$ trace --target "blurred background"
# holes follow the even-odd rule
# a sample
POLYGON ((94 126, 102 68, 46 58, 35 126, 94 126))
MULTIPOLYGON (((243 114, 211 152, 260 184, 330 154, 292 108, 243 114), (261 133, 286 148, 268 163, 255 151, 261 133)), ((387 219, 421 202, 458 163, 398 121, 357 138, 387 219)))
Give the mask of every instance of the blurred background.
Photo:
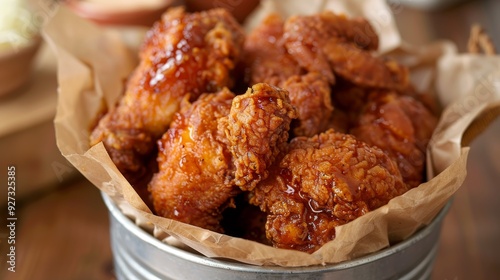
MULTIPOLYGON (((0 180, 2 187, 0 191, 0 220, 7 221, 7 166, 16 166, 16 174, 16 273, 8 272, 6 263, 8 228, 0 226, 0 279, 114 279, 107 212, 97 189, 88 182, 61 156, 56 144, 53 125, 57 99, 57 62, 49 47, 39 36, 39 31, 61 4, 80 16, 100 24, 125 30, 132 25, 150 26, 168 6, 184 4, 193 11, 219 7, 228 8, 241 22, 258 5, 258 1, 228 0, 205 1, 201 0, 149 0, 145 1, 95 0, 70 0, 66 1, 44 0, 0 0, 0 180)), ((444 222, 439 250, 432 279, 494 279, 500 276, 500 192, 498 185, 500 178, 500 118, 473 142, 468 164, 468 176, 463 187, 456 193, 453 204, 444 222)), ((500 0, 390 0, 390 6, 404 40, 416 46, 424 45, 437 40, 452 40, 461 52, 467 51, 467 44, 472 24, 479 23, 491 37, 493 44, 500 47, 500 0)))

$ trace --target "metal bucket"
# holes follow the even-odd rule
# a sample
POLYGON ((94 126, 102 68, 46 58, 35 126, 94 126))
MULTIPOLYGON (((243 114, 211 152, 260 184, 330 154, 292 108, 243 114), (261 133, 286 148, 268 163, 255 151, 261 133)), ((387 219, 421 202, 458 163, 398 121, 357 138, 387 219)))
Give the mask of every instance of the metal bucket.
POLYGON ((264 279, 408 279, 429 279, 431 274, 437 249, 443 219, 450 206, 451 201, 441 211, 431 224, 419 231, 410 238, 402 242, 383 250, 355 260, 343 262, 335 265, 289 268, 270 266, 256 266, 233 262, 214 259, 188 252, 161 242, 137 226, 119 210, 107 195, 103 194, 103 199, 110 212, 110 234, 116 275, 118 279, 264 279))

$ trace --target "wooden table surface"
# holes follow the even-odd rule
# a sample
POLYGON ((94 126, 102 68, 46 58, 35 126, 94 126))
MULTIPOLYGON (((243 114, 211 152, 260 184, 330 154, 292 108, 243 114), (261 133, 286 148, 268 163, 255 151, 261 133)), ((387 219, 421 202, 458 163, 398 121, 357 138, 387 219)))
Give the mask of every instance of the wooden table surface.
MULTIPOLYGON (((99 191, 79 175, 66 177, 59 185, 43 190, 17 203, 16 252, 17 261, 15 274, 6 270, 5 242, 8 233, 4 226, 0 230, 2 251, 0 258, 0 279, 114 279, 111 251, 110 247, 107 211, 101 199, 99 191)), ((433 279, 500 279, 500 189, 500 119, 497 120, 473 143, 468 163, 468 176, 465 183, 455 196, 454 202, 444 221, 437 258, 432 276, 433 279)), ((500 13, 500 1, 470 1, 440 12, 424 12, 404 7, 395 15, 404 38, 412 43, 421 44, 440 38, 446 38, 454 41, 464 50, 470 24, 474 22, 480 22, 493 34, 500 34, 499 19, 492 16, 496 13, 500 13)), ((494 36, 493 41, 500 47, 500 37, 494 36)), ((0 213, 0 219, 7 220, 3 209, 0 213)))

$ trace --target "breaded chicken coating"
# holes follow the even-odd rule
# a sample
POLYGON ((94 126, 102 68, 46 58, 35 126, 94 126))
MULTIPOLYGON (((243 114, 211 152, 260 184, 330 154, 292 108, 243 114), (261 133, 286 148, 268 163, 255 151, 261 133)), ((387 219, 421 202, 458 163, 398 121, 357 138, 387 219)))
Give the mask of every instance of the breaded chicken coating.
POLYGON ((369 23, 366 19, 360 18, 349 19, 343 15, 337 15, 330 11, 326 11, 321 13, 307 16, 301 15, 293 16, 287 19, 284 29, 285 33, 284 37, 285 41, 285 45, 288 51, 300 65, 310 71, 321 72, 332 84, 335 79, 327 57, 328 54, 323 50, 323 46, 330 41, 338 42, 338 41, 354 43, 358 48, 369 51, 378 49, 378 37, 369 23))
POLYGON ((243 190, 251 189, 261 180, 267 178, 267 169, 287 144, 290 122, 296 115, 296 111, 291 105, 286 92, 266 84, 256 84, 244 94, 236 97, 226 89, 216 94, 204 94, 196 101, 191 104, 185 101, 170 128, 158 143, 160 153, 158 157, 159 172, 154 175, 149 185, 149 189, 152 195, 154 207, 158 215, 219 232, 224 232, 221 223, 223 209, 234 206, 234 197, 243 190))
POLYGON ((275 247, 298 250, 311 253, 335 238, 335 227, 349 222, 387 203, 390 199, 407 191, 407 185, 403 183, 401 175, 395 163, 380 149, 357 140, 353 136, 329 131, 310 138, 298 137, 293 139, 283 157, 272 166, 269 178, 258 184, 253 193, 250 203, 260 206, 261 210, 268 213, 266 228, 266 234, 275 247))
POLYGON ((278 154, 286 147, 289 135, 290 123, 297 115, 296 109, 291 105, 287 91, 262 83, 255 85, 243 95, 234 98, 229 116, 220 120, 220 127, 224 132, 230 143, 236 169, 235 176, 235 184, 245 191, 252 190, 259 181, 267 178, 269 166, 273 163, 278 154))
POLYGON ((300 67, 296 60, 290 55, 285 47, 285 42, 283 37, 284 27, 284 21, 280 16, 273 14, 268 17, 248 35, 244 48, 245 54, 244 61, 246 65, 245 75, 247 82, 251 84, 264 82, 274 86, 277 86, 288 91, 292 104, 297 108, 299 113, 298 118, 293 125, 293 132, 294 136, 311 136, 317 133, 324 131, 333 110, 333 108, 330 97, 331 93, 329 84, 327 79, 317 72, 308 73, 300 67))
POLYGON ((417 186, 423 182, 424 177, 425 157, 427 146, 438 120, 432 114, 422 103, 409 96, 401 96, 394 92, 375 92, 370 94, 369 100, 362 111, 357 124, 351 131, 358 139, 367 143, 378 147, 385 151, 397 163, 404 180, 412 188, 417 186))
POLYGON ((232 204, 231 200, 240 190, 233 185, 234 171, 233 158, 229 150, 229 142, 222 131, 217 128, 219 118, 226 116, 229 112, 234 95, 226 89, 216 94, 204 94, 192 104, 186 101, 182 106, 181 112, 177 114, 170 128, 158 142, 159 148, 158 162, 159 172, 154 175, 149 185, 155 210, 158 215, 205 228, 213 231, 222 232, 219 223, 222 217, 222 211, 232 204))
POLYGON ((102 141, 113 161, 121 172, 128 178, 133 178, 144 172, 149 158, 154 157, 155 145, 156 140, 161 137, 171 123, 174 113, 178 110, 181 100, 187 95, 192 102, 201 94, 207 92, 216 92, 233 84, 232 71, 241 55, 245 34, 230 13, 222 9, 218 9, 192 14, 187 13, 181 8, 174 8, 166 12, 147 34, 140 53, 140 62, 128 81, 125 92, 116 107, 110 109, 93 130, 90 137, 90 144, 94 145, 102 141))
POLYGON ((318 14, 307 16, 292 16, 285 22, 284 35, 286 49, 301 66, 311 72, 319 72, 333 85, 336 74, 359 86, 394 89, 401 90, 407 87, 409 83, 409 77, 408 70, 394 61, 389 61, 375 56, 370 52, 378 48, 378 38, 372 27, 366 19, 358 18, 349 19, 342 15, 337 15, 329 11, 318 14))

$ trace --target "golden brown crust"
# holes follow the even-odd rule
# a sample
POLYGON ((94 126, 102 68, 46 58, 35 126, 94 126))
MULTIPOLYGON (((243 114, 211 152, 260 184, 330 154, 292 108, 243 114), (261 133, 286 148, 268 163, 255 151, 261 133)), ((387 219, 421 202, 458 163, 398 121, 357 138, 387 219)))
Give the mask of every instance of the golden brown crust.
POLYGON ((130 180, 149 169, 148 161, 158 149, 158 171, 149 183, 154 209, 158 215, 218 232, 224 232, 223 212, 238 205, 248 206, 233 212, 235 219, 241 218, 238 229, 250 231, 239 235, 263 242, 263 232, 275 247, 313 252, 335 237, 335 228, 385 204, 390 200, 422 182, 426 146, 437 121, 422 104, 408 95, 416 93, 409 83, 408 70, 395 62, 376 57, 370 52, 378 48, 378 38, 366 19, 351 19, 328 12, 310 16, 295 16, 286 21, 275 15, 270 16, 248 36, 245 44, 242 30, 228 12, 218 9, 188 15, 182 8, 174 8, 164 14, 148 33, 140 52, 140 63, 130 78, 123 98, 100 121, 90 136, 92 145, 102 141, 118 168, 130 180), (228 90, 240 73, 233 73, 241 56, 244 60, 245 82, 255 85, 244 94, 236 96, 228 90))
POLYGON ((231 151, 235 159, 235 184, 239 186, 242 190, 252 190, 259 181, 266 178, 268 174, 268 169, 278 154, 282 151, 288 140, 291 120, 297 117, 297 113, 295 109, 291 104, 287 92, 278 88, 265 84, 256 84, 243 95, 235 97, 229 115, 225 118, 221 119, 220 127, 224 130, 231 146, 231 151))
POLYGON ((403 182, 396 164, 381 150, 357 140, 351 135, 336 133, 331 130, 311 138, 299 137, 293 139, 288 148, 288 152, 273 166, 270 176, 255 188, 251 203, 260 206, 262 210, 268 213, 266 228, 267 236, 276 247, 312 252, 335 237, 335 227, 346 223, 364 214, 385 204, 392 198, 405 192, 408 188, 403 182))
POLYGON ((409 79, 409 72, 407 68, 392 60, 387 60, 377 57, 370 53, 359 49, 355 44, 348 42, 342 42, 341 40, 331 39, 322 46, 323 50, 331 68, 334 73, 348 80, 354 84, 364 87, 388 89, 403 91, 410 86, 409 79))
POLYGON ((411 97, 407 96, 401 96, 393 92, 376 92, 370 94, 369 100, 359 118, 358 123, 351 131, 357 138, 371 145, 375 145, 383 150, 396 161, 405 182, 411 187, 415 187, 422 183, 424 178, 425 156, 427 143, 430 138, 438 120, 426 109, 424 105, 411 97))
POLYGON ((165 13, 161 21, 157 22, 148 33, 140 53, 140 63, 128 81, 125 94, 116 107, 111 109, 99 122, 90 137, 91 146, 102 141, 121 173, 135 175, 144 167, 144 159, 154 151, 154 143, 166 130, 183 97, 188 95, 192 102, 203 92, 215 92, 233 83, 231 73, 241 54, 244 38, 243 31, 229 13, 223 10, 214 10, 198 13, 189 14, 177 7, 165 13))
POLYGON ((291 119, 297 115, 290 102, 286 91, 264 84, 257 84, 245 94, 236 97, 226 89, 216 94, 205 94, 191 104, 185 100, 170 128, 158 143, 160 153, 158 157, 159 171, 153 178, 149 186, 157 214, 169 218, 219 232, 224 231, 221 226, 222 212, 227 206, 233 206, 233 197, 242 190, 252 189, 259 181, 267 177, 267 170, 273 163, 277 155, 283 150, 287 143, 291 119))
POLYGON ((328 62, 327 54, 323 49, 324 44, 331 40, 354 43, 356 47, 365 50, 376 50, 378 47, 378 37, 367 20, 360 18, 349 19, 342 15, 337 15, 328 11, 319 14, 308 16, 293 16, 288 19, 285 24, 285 45, 288 51, 300 65, 309 71, 319 72, 328 79, 332 85, 335 81, 333 73, 328 62))
POLYGON ((238 188, 233 186, 233 164, 227 141, 222 131, 217 129, 217 120, 229 112, 234 95, 225 89, 216 94, 205 94, 192 104, 184 103, 181 112, 176 117, 167 133, 158 141, 159 149, 158 161, 159 167, 159 172, 155 174, 149 185, 149 189, 152 194, 156 214, 215 231, 222 232, 219 222, 222 217, 222 210, 231 204, 231 199, 239 192, 238 188))

